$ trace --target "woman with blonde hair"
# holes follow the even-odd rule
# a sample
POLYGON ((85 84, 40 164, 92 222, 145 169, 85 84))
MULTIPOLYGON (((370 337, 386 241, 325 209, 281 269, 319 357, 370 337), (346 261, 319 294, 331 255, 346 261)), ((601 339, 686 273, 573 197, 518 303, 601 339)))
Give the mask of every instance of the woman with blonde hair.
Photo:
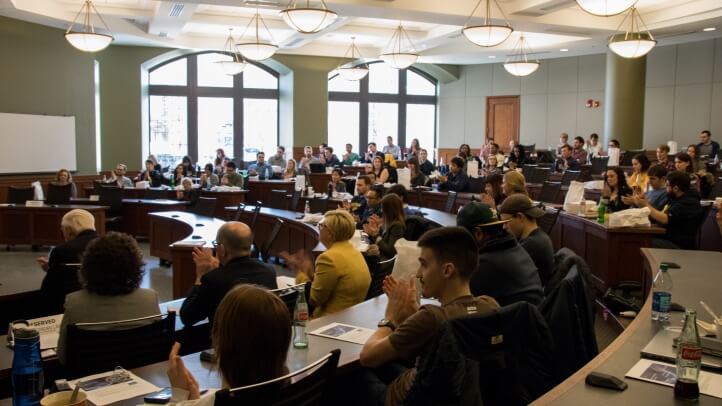
POLYGON ((72 178, 71 173, 67 169, 63 168, 57 171, 55 180, 53 183, 57 185, 62 186, 69 184, 71 184, 71 197, 77 197, 77 190, 72 178))
POLYGON ((504 195, 509 196, 516 194, 522 194, 528 196, 525 180, 523 174, 515 170, 509 170, 503 177, 503 181, 502 188, 504 195))
POLYGON ((336 312, 352 306, 365 300, 371 280, 369 269, 362 255, 350 241, 355 232, 355 221, 349 212, 340 209, 326 212, 323 219, 319 224, 319 240, 326 247, 326 251, 318 256, 314 266, 308 253, 301 250, 293 254, 281 253, 281 257, 286 260, 289 268, 297 272, 296 283, 311 281, 309 300, 311 304, 315 308, 312 317, 316 318, 327 314, 336 312))
MULTIPOLYGON (((253 285, 241 284, 229 291, 222 300, 215 314, 212 330, 212 342, 223 388, 236 388, 263 382, 286 375, 288 371, 286 366, 287 354, 291 339, 291 320, 287 307, 278 296, 267 290, 253 285)), ((180 344, 176 343, 171 350, 167 372, 172 389, 172 402, 192 405, 213 405, 215 401, 215 390, 201 398, 198 384, 179 356, 180 344)))
POLYGON ((295 178, 297 174, 296 167, 297 167, 297 163, 293 158, 289 158, 287 162, 286 168, 284 170, 282 174, 282 178, 285 180, 288 179, 295 178))

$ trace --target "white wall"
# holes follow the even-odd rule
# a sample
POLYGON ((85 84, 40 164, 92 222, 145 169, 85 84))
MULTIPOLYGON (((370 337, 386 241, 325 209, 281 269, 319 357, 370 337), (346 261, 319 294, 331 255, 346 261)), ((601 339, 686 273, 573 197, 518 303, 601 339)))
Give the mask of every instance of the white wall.
MULTIPOLYGON (((593 132, 603 134, 605 54, 543 60, 538 71, 526 78, 516 78, 506 73, 501 63, 463 66, 459 80, 440 85, 439 120, 439 148, 456 148, 462 143, 468 143, 475 149, 481 145, 484 136, 486 96, 499 95, 521 95, 520 138, 522 144, 535 144, 539 147, 556 146, 560 132, 586 137, 593 132), (585 108, 586 99, 600 100, 601 104, 599 108, 585 108)), ((657 48, 648 55, 647 68, 644 133, 644 147, 650 149, 670 139, 678 141, 680 145, 698 141, 699 130, 707 129, 713 132, 713 138, 722 139, 722 39, 657 48)))

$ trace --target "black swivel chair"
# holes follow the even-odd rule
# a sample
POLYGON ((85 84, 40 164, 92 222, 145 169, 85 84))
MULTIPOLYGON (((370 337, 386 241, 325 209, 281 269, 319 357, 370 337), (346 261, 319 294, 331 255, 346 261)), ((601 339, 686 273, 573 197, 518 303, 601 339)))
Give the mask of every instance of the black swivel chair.
POLYGON ((239 204, 237 207, 235 214, 234 213, 233 221, 241 221, 241 217, 245 209, 245 203, 239 203, 239 204))
POLYGON ((409 241, 418 241, 423 234, 431 229, 436 228, 436 224, 420 215, 411 215, 406 217, 406 222, 405 220, 406 227, 405 231, 404 238, 409 241))
POLYGON ((452 191, 448 191, 447 199, 444 206, 444 211, 448 213, 452 213, 454 205, 455 205, 457 197, 457 192, 452 191))
POLYGON ((287 191, 283 190, 271 190, 269 199, 268 203, 265 207, 284 210, 288 210, 287 191))
POLYGON ((469 178, 468 186, 468 190, 467 191, 471 193, 481 193, 484 186, 485 181, 485 177, 479 177, 475 178, 469 178))
POLYGON ((73 184, 69 183, 64 185, 60 185, 50 182, 47 186, 47 195, 45 200, 47 204, 69 204, 72 196, 72 190, 73 184))
POLYGON ((332 382, 340 356, 340 350, 335 349, 319 360, 297 371, 275 379, 260 383, 232 389, 223 389, 215 393, 215 406, 230 406, 253 405, 276 406, 306 406, 331 404, 330 395, 332 382))
POLYGON ((709 197, 709 199, 714 199, 720 197, 722 197, 722 178, 717 178, 715 183, 711 189, 709 197))
POLYGON ((551 168, 543 167, 537 167, 533 169, 532 178, 527 183, 542 184, 548 180, 550 176, 551 172, 551 168))
POLYGON ((291 198, 290 209, 292 211, 297 211, 298 209, 298 205, 302 194, 302 190, 294 190, 294 191, 291 198))
POLYGON ((322 214, 326 212, 328 207, 328 199, 322 198, 314 198, 310 200, 310 209, 311 213, 322 213, 322 214))
POLYGON ((562 186, 569 186, 572 181, 576 181, 580 178, 581 174, 581 171, 577 171, 565 170, 562 176, 561 183, 562 186))
POLYGON ((27 200, 34 200, 34 187, 20 187, 10 186, 8 189, 8 203, 13 204, 25 204, 27 200))
POLYGON ((386 276, 390 275, 393 269, 396 258, 397 260, 397 255, 396 255, 390 259, 383 261, 378 261, 378 257, 370 257, 364 256, 368 264, 372 279, 367 294, 366 300, 379 296, 383 293, 383 282, 386 276))
POLYGON ((527 183, 532 183, 531 181, 533 178, 535 169, 539 166, 536 165, 526 164, 522 166, 522 173, 527 183))
POLYGON ((120 364, 127 369, 134 368, 166 360, 175 339, 175 312, 169 311, 164 318, 160 315, 130 320, 96 323, 85 323, 71 324, 67 326, 65 376, 69 378, 75 378, 112 370, 120 364), (138 327, 138 324, 145 321, 151 323, 138 327), (102 326, 103 330, 96 330, 102 326))
POLYGON ((559 209, 545 208, 545 213, 542 217, 537 220, 537 225, 548 235, 550 235, 558 219, 560 211, 559 209))
POLYGON ((98 204, 102 206, 107 206, 110 208, 107 216, 106 217, 106 225, 115 228, 116 225, 122 221, 122 209, 123 189, 118 187, 110 186, 100 186, 98 190, 99 198, 98 204))
POLYGON ((168 191, 165 189, 158 189, 150 188, 145 190, 144 197, 146 199, 156 200, 157 199, 167 199, 168 197, 168 191))
POLYGON ((293 320, 294 316, 295 306, 298 296, 299 292, 299 287, 307 285, 304 283, 296 285, 285 288, 281 288, 270 291, 279 296, 287 306, 291 320, 293 320))
POLYGON ((199 197, 195 205, 189 208, 189 211, 198 215, 210 217, 214 217, 216 209, 217 199, 215 198, 211 198, 199 197))
POLYGON ((538 196, 538 200, 545 203, 556 203, 560 190, 561 186, 561 182, 553 182, 545 181, 538 196))
POLYGON ((285 222, 277 217, 275 223, 269 235, 265 240, 263 244, 260 249, 260 256, 264 262, 270 262, 271 257, 270 252, 277 237, 285 222))
POLYGON ((591 161, 591 175, 600 175, 606 171, 609 157, 593 157, 591 161))

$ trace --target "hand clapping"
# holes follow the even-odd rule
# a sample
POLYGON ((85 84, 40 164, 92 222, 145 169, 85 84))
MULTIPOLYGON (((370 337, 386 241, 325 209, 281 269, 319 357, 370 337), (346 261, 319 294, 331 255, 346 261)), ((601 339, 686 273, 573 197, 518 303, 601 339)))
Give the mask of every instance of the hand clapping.
POLYGON ((167 374, 172 387, 189 391, 188 400, 200 399, 200 393, 199 386, 196 380, 187 368, 186 368, 182 359, 178 354, 181 346, 177 341, 173 346, 169 355, 167 374))
POLYGON ((397 326, 402 323, 410 316, 416 312, 418 308, 416 289, 414 278, 409 278, 408 281, 398 281, 391 276, 387 276, 384 280, 383 285, 383 292, 388 296, 388 300, 385 317, 397 326))

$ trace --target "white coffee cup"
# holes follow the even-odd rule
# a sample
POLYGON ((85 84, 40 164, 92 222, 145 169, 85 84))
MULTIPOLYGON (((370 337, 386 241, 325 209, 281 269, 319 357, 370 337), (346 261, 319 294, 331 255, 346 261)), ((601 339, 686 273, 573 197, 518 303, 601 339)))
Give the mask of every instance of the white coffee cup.
POLYGON ((313 187, 309 186, 307 190, 308 196, 312 196, 314 195, 314 191, 313 187))

